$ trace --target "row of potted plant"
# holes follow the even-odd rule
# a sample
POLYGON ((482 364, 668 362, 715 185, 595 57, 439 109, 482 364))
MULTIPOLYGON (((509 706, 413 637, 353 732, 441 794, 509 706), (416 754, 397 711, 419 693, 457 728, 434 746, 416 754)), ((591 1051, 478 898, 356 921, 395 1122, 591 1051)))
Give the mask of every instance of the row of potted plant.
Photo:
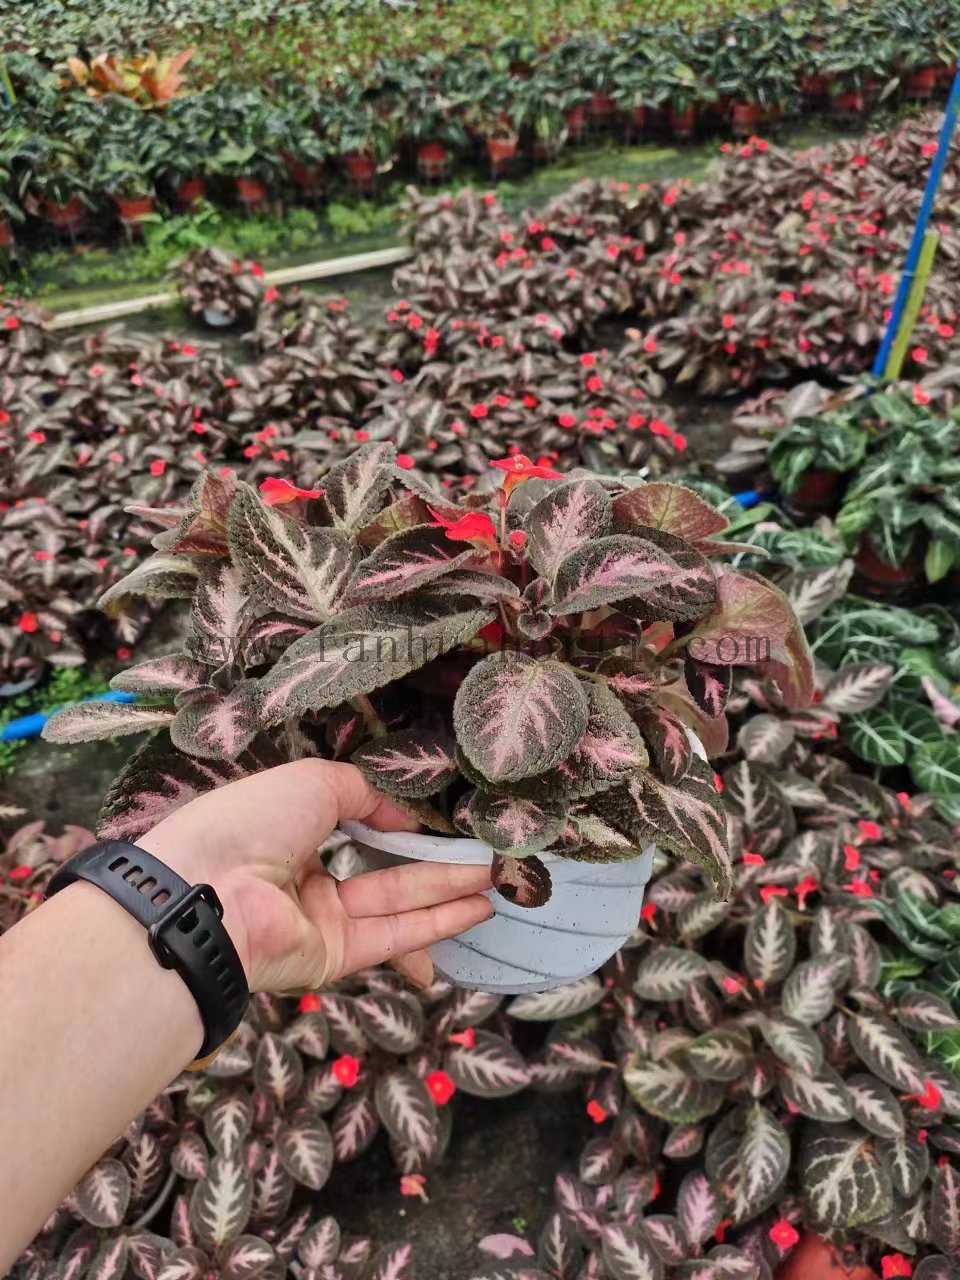
POLYGON ((911 12, 909 24, 893 20, 894 3, 859 0, 840 11, 818 2, 798 16, 742 16, 717 29, 687 32, 678 24, 621 33, 613 42, 584 34, 512 66, 468 52, 379 65, 366 83, 351 76, 332 86, 291 78, 280 91, 230 78, 186 92, 178 69, 160 80, 168 95, 148 98, 146 121, 142 95, 125 93, 119 70, 91 95, 86 63, 81 85, 70 87, 25 54, 9 59, 20 97, 0 130, 0 214, 8 240, 11 221, 38 214, 62 229, 78 230, 85 206, 110 198, 128 224, 154 211, 159 192, 183 208, 229 184, 235 199, 260 205, 282 181, 310 199, 322 194, 327 170, 335 160, 358 190, 372 190, 378 173, 392 168, 405 139, 424 178, 446 177, 453 159, 483 148, 494 171, 515 158, 522 138, 541 158, 549 158, 569 139, 621 117, 632 136, 641 136, 655 110, 680 137, 693 134, 698 109, 744 138, 794 108, 804 94, 812 102, 831 97, 839 112, 862 116, 868 104, 898 88, 924 101, 949 84, 956 52, 949 40, 948 0, 911 12))

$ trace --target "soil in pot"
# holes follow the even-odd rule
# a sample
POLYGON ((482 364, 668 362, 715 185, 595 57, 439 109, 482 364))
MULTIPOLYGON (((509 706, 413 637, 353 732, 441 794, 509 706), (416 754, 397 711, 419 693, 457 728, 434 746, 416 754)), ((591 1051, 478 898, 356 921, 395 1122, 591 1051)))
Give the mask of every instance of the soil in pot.
POLYGON ((343 163, 351 188, 356 191, 367 192, 374 190, 376 179, 376 164, 373 154, 359 151, 347 154, 343 158, 343 163))
POLYGON ((879 1280, 878 1276, 870 1267, 860 1263, 855 1254, 837 1250, 812 1232, 804 1233, 798 1246, 777 1272, 777 1280, 879 1280))
POLYGON ((497 175, 511 164, 517 156, 518 142, 517 137, 491 137, 486 139, 486 147, 492 174, 497 175))
POLYGON ((870 538, 866 535, 861 538, 855 558, 854 590, 881 599, 906 599, 924 582, 924 547, 919 545, 902 565, 891 565, 879 555, 870 538))
POLYGON ((842 480, 840 473, 826 468, 813 468, 806 472, 796 490, 791 494, 783 494, 782 505, 790 516, 798 521, 811 520, 823 514, 836 514, 840 503, 842 480))

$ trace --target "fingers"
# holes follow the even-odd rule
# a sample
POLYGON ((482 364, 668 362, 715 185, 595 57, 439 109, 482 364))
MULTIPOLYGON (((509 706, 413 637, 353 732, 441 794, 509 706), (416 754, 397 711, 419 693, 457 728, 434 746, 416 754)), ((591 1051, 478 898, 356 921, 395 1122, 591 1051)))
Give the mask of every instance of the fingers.
POLYGON ((408 912, 482 892, 491 887, 490 866, 458 866, 440 863, 417 863, 362 874, 340 883, 338 889, 340 900, 348 916, 358 918, 408 912))
POLYGON ((406 979, 408 983, 418 989, 424 990, 432 984, 434 977, 434 968, 427 952, 419 951, 406 956, 395 957, 390 963, 392 967, 406 979))
POLYGON ((405 913, 348 920, 344 949, 343 973, 349 973, 361 968, 426 948, 441 940, 455 936, 491 918, 494 913, 491 903, 483 896, 475 895, 405 913))

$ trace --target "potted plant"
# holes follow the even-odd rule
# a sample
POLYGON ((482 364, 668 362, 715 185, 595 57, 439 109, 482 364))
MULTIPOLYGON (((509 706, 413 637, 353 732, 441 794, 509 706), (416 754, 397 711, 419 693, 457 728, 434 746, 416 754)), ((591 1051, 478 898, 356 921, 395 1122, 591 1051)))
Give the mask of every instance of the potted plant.
POLYGON ((21 206, 10 193, 11 185, 11 172, 4 165, 0 163, 0 249, 9 250, 14 243, 13 229, 11 224, 23 222, 25 216, 21 206))
POLYGON ((352 831, 388 853, 425 860, 490 862, 497 918, 435 953, 440 969, 469 985, 494 989, 550 986, 591 971, 623 942, 637 916, 653 843, 699 863, 723 896, 730 887, 726 816, 712 770, 697 755, 686 728, 710 738, 737 662, 776 679, 788 706, 807 704, 813 671, 801 629, 782 593, 764 580, 712 566, 708 557, 725 554, 725 519, 690 491, 670 484, 635 484, 583 474, 568 480, 519 454, 492 463, 503 483, 483 497, 456 503, 416 473, 396 466, 393 446, 369 443, 327 472, 320 490, 301 490, 279 479, 262 484, 263 496, 232 478, 206 475, 182 516, 191 538, 163 535, 163 552, 101 601, 115 612, 129 595, 196 575, 193 629, 183 652, 120 676, 115 686, 146 695, 147 703, 110 709, 90 704, 59 716, 49 733, 61 740, 164 728, 107 803, 106 830, 119 815, 130 831, 147 810, 149 758, 183 751, 182 770, 211 780, 253 768, 266 750, 351 758, 383 792, 397 797, 430 831, 405 838, 352 831), (203 603, 209 591, 237 600, 221 627, 203 603), (190 550, 203 528, 203 563, 190 550))
POLYGON ((48 222, 59 232, 74 235, 82 228, 88 208, 89 177, 83 167, 77 150, 67 139, 41 134, 32 139, 32 159, 20 168, 19 190, 23 200, 32 197, 38 201, 48 222))
POLYGON ((154 181, 158 156, 158 141, 161 133, 156 116, 144 114, 135 104, 124 99, 115 99, 113 112, 105 113, 104 127, 91 172, 91 180, 94 186, 110 194, 122 223, 130 227, 155 212, 156 200, 154 181))
POLYGON ((844 474, 854 469, 865 456, 868 440, 866 432, 854 425, 858 409, 808 418, 799 418, 774 438, 769 454, 769 468, 781 491, 785 508, 796 518, 810 518, 825 514, 835 514, 839 506, 844 474))
POLYGON ((483 141, 492 173, 496 176, 514 161, 517 154, 520 128, 524 103, 529 104, 529 95, 524 95, 518 82, 507 75, 490 73, 483 82, 475 85, 476 95, 464 111, 464 121, 483 141))
POLYGON ((432 59, 421 58, 417 60, 411 75, 399 87, 396 110, 399 126, 416 149, 416 164, 419 177, 427 183, 437 183, 449 174, 452 151, 464 151, 469 143, 466 130, 457 113, 457 102, 452 85, 448 86, 443 75, 443 66, 432 59))
POLYGON ((271 189, 281 173, 285 120, 282 109, 270 101, 258 90, 227 86, 219 90, 214 104, 219 119, 213 149, 207 166, 209 173, 232 182, 237 199, 249 212, 260 211, 267 206, 271 189))
POLYGON ((192 313, 202 318, 210 327, 223 328, 234 324, 242 317, 250 318, 257 312, 264 292, 262 268, 257 264, 238 262, 233 256, 214 246, 192 250, 185 258, 171 266, 179 296, 187 303, 192 313))
POLYGON ((207 194, 205 174, 211 153, 214 148, 218 125, 217 95, 209 90, 174 99, 163 111, 163 154, 156 167, 172 189, 175 201, 182 210, 192 209, 204 200, 207 194))
POLYGON ((352 189, 362 193, 371 193, 375 187, 378 174, 388 172, 395 162, 399 135, 399 128, 395 117, 385 111, 379 111, 373 101, 364 96, 361 85, 350 84, 330 106, 327 127, 327 137, 331 151, 339 155, 352 189))

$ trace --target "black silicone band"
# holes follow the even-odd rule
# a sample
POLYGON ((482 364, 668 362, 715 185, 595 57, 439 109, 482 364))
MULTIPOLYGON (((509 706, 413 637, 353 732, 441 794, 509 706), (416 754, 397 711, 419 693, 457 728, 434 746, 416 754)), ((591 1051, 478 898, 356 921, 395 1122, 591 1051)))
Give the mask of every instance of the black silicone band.
POLYGON ((205 884, 190 885, 157 858, 136 846, 120 841, 103 841, 85 849, 62 865, 50 880, 45 896, 49 897, 76 881, 85 881, 103 890, 148 930, 148 944, 161 967, 175 969, 195 998, 206 1033, 198 1057, 204 1058, 220 1046, 241 1022, 249 999, 245 973, 232 941, 222 923, 222 907, 212 887, 205 884))

